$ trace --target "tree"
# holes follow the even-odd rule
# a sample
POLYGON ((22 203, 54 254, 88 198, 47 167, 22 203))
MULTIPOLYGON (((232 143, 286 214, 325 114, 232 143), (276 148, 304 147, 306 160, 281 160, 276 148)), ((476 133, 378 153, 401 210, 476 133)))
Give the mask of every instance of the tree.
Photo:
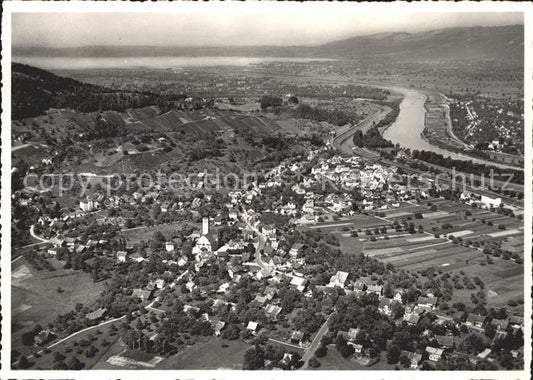
POLYGON ((265 95, 260 99, 260 103, 261 109, 265 109, 272 106, 281 106, 283 100, 279 97, 267 95, 265 95))
POLYGON ((317 359, 317 358, 313 356, 309 361, 309 366, 313 368, 317 368, 320 367, 320 363, 317 359))
POLYGON ((400 358, 401 351, 396 345, 392 345, 388 351, 387 354, 387 360, 388 364, 394 364, 398 362, 400 358))
POLYGON ((323 345, 322 344, 316 349, 315 354, 318 358, 323 357, 326 355, 328 350, 327 349, 324 345, 323 345))
POLYGON ((69 369, 67 365, 66 365, 64 361, 60 361, 54 364, 52 369, 55 370, 67 370, 69 369))
POLYGON ((255 370, 260 369, 264 367, 264 353, 263 349, 259 346, 255 346, 245 351, 244 355, 243 366, 243 370, 255 370))
POLYGON ((63 354, 59 352, 55 352, 53 356, 53 358, 54 362, 58 362, 62 361, 66 358, 63 354))
POLYGON ((25 369, 29 368, 32 364, 31 361, 30 363, 26 357, 27 356, 22 355, 21 356, 18 361, 18 367, 21 369, 25 369))
POLYGON ((84 367, 84 363, 80 362, 76 357, 71 357, 67 363, 68 368, 71 370, 80 370, 84 367))

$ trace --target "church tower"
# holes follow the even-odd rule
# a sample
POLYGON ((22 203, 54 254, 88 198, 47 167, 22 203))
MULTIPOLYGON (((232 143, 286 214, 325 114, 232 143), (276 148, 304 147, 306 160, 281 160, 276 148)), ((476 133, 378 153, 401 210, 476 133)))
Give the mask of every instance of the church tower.
POLYGON ((203 217, 202 222, 202 235, 208 235, 209 231, 209 222, 208 217, 203 217))

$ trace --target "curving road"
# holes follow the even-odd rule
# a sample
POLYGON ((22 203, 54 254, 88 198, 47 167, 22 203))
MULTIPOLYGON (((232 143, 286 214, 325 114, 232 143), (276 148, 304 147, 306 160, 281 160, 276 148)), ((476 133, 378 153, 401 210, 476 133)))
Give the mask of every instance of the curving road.
POLYGON ((380 121, 386 116, 387 112, 384 108, 380 107, 380 110, 373 114, 369 116, 359 123, 352 126, 346 130, 334 137, 332 144, 335 148, 343 152, 348 154, 352 153, 353 143, 353 134, 358 130, 365 132, 372 127, 373 123, 377 123, 380 121))

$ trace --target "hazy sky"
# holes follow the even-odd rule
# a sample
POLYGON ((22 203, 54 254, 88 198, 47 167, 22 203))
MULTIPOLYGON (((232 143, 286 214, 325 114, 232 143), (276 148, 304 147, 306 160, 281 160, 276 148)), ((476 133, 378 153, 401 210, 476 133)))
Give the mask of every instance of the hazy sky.
POLYGON ((192 46, 261 45, 309 45, 322 43, 353 36, 392 31, 414 32, 456 26, 523 24, 523 13, 399 13, 395 12, 363 13, 352 7, 333 6, 327 8, 293 7, 271 12, 246 9, 228 12, 202 11, 185 11, 170 13, 14 13, 12 17, 12 41, 14 46, 33 46, 68 47, 90 45, 159 45, 192 46))

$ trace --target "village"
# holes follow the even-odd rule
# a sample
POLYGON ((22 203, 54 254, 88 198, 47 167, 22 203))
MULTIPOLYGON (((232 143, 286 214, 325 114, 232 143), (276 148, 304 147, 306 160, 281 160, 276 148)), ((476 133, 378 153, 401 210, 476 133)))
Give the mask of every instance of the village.
MULTIPOLYGON (((465 269, 460 276, 450 263, 457 262, 459 253, 482 265, 505 258, 506 265, 519 266, 523 259, 519 244, 513 251, 510 243, 522 234, 517 221, 524 210, 506 205, 499 199, 440 189, 430 182, 425 184, 415 175, 399 174, 397 168, 355 156, 341 156, 328 144, 297 159, 288 159, 260 174, 257 181, 237 189, 209 192, 209 181, 202 172, 197 175, 191 190, 176 196, 163 181, 146 190, 133 187, 116 195, 108 195, 105 180, 79 201, 75 211, 63 214, 55 207, 41 207, 38 220, 30 229, 31 235, 43 244, 30 263, 39 267, 61 266, 89 272, 94 282, 105 281, 105 292, 92 304, 83 304, 25 337, 31 343, 21 348, 22 353, 33 345, 45 348, 76 331, 120 318, 119 336, 126 348, 106 359, 114 367, 155 367, 194 344, 201 335, 242 342, 249 346, 244 355, 243 368, 291 369, 317 367, 335 351, 354 365, 372 368, 380 362, 388 368, 443 369, 466 363, 473 368, 513 368, 523 354, 523 313, 516 302, 493 304, 482 281, 465 269), (451 258, 435 267, 427 263, 427 255, 451 258), (464 217, 452 217, 445 207, 463 210, 464 217), (134 359, 128 352, 144 352, 150 359, 134 359), (391 263, 390 259, 412 257, 412 261, 391 263)), ((12 199, 23 207, 42 205, 47 193, 19 192, 12 199)))

